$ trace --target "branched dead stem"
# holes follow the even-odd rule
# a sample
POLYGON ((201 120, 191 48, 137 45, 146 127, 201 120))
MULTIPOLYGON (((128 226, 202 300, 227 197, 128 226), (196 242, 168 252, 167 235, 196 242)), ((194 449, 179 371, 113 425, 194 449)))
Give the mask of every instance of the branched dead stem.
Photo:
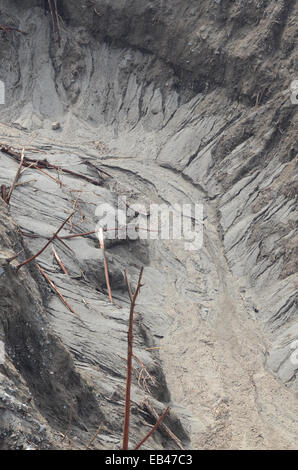
POLYGON ((123 430, 123 450, 127 450, 128 448, 129 435, 130 415, 130 399, 131 393, 132 371, 133 347, 133 327, 134 311, 137 297, 142 286, 141 282, 144 268, 142 267, 140 272, 137 286, 131 302, 129 322, 128 341, 128 348, 127 371, 126 385, 125 404, 124 429, 123 430))
POLYGON ((43 253, 48 246, 52 243, 63 228, 72 216, 74 214, 72 213, 62 224, 59 228, 53 235, 47 243, 34 255, 18 265, 16 268, 17 271, 23 266, 29 263, 35 259, 43 253))

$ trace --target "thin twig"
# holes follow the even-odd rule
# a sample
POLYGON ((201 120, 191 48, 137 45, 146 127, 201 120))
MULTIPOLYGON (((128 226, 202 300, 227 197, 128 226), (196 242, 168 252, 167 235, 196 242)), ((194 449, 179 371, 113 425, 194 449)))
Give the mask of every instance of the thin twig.
MULTIPOLYGON (((161 425, 168 434, 173 440, 176 444, 181 450, 185 450, 181 443, 180 439, 169 429, 167 425, 163 422, 161 425)), ((154 416, 158 421, 159 416, 158 415, 158 414, 154 408, 149 402, 147 399, 144 404, 144 405, 154 416)))
POLYGON ((54 42, 56 42, 56 32, 54 16, 53 8, 52 4, 52 0, 48 0, 48 2, 50 10, 52 21, 53 34, 54 38, 54 42))
POLYGON ((75 255, 74 249, 73 251, 72 248, 65 243, 58 235, 56 238, 56 239, 62 243, 72 254, 74 257, 75 255))
POLYGON ((17 258, 24 250, 23 249, 18 252, 18 253, 11 257, 5 260, 5 264, 9 264, 17 258))
POLYGON ((133 352, 133 356, 138 362, 141 367, 138 378, 138 382, 141 389, 143 386, 143 388, 146 392, 150 394, 151 393, 149 388, 146 381, 150 380, 154 386, 156 384, 156 380, 155 379, 148 371, 145 365, 141 359, 135 354, 133 352))
POLYGON ((16 187, 24 186, 29 184, 33 182, 35 182, 38 180, 34 179, 30 179, 32 180, 23 181, 25 182, 20 182, 16 184, 16 187))
POLYGON ((58 37, 60 40, 60 35, 59 20, 58 9, 57 4, 57 0, 54 0, 55 11, 56 19, 57 27, 58 37))
MULTIPOLYGON (((72 211, 75 212, 78 201, 78 197, 74 202, 73 206, 72 211)), ((73 222, 71 217, 70 222, 70 232, 74 231, 73 230, 73 222)))
POLYGON ((52 243, 59 233, 63 228, 71 217, 72 217, 73 213, 62 223, 62 224, 59 228, 53 235, 48 242, 44 245, 42 249, 37 252, 39 253, 37 253, 28 259, 18 265, 16 268, 17 271, 23 266, 32 261, 43 253, 46 248, 52 243))
POLYGON ((54 247, 52 245, 52 248, 53 254, 57 262, 61 268, 64 273, 70 277, 70 276, 62 261, 56 251, 54 247))
MULTIPOLYGON (((70 239, 82 236, 86 236, 98 233, 98 230, 92 230, 94 231, 79 233, 68 235, 61 237, 63 239, 70 239)), ((127 228, 127 226, 123 227, 107 228, 103 228, 103 232, 115 232, 123 230, 125 228, 127 228)), ((136 231, 141 230, 145 230, 148 232, 157 232, 157 230, 151 230, 136 226, 136 228, 135 226, 136 231)))
POLYGON ((68 187, 67 185, 57 178, 54 177, 44 170, 38 167, 38 165, 33 163, 29 166, 33 168, 34 168, 44 174, 57 183, 60 187, 63 186, 68 187))
POLYGON ((103 230, 101 227, 98 231, 98 236, 100 244, 100 247, 102 251, 104 260, 105 278, 109 296, 111 302, 113 302, 112 294, 111 289, 109 277, 108 265, 106 256, 105 252, 104 239, 103 230))
POLYGON ((99 426, 94 436, 90 441, 88 445, 87 445, 85 450, 88 450, 96 439, 100 432, 103 426, 104 422, 102 422, 99 426))
POLYGON ((74 234, 68 235, 61 237, 60 238, 60 239, 65 240, 75 238, 82 236, 87 236, 89 235, 98 233, 98 230, 93 230, 93 231, 81 233, 74 234))
MULTIPOLYGON (((74 171, 67 168, 64 168, 60 166, 52 164, 45 159, 43 160, 33 159, 26 157, 24 159, 23 166, 28 167, 32 167, 32 164, 37 166, 40 170, 42 168, 48 169, 59 170, 60 171, 82 179, 92 184, 97 186, 101 186, 101 183, 83 174, 74 171)), ((6 145, 0 144, 0 151, 10 156, 19 162, 21 157, 20 153, 15 151, 10 147, 6 145)))
MULTIPOLYGON (((20 234, 21 233, 23 237, 27 237, 35 239, 40 238, 47 238, 47 237, 40 235, 29 233, 27 233, 22 230, 20 230, 20 234)), ((75 253, 70 246, 65 243, 62 238, 60 238, 57 234, 56 239, 59 241, 71 252, 74 257, 75 255, 75 253)))
POLYGON ((127 371, 126 384, 125 407, 124 427, 123 432, 123 450, 127 450, 128 448, 129 435, 130 415, 130 399, 131 391, 132 371, 133 349, 133 326, 134 310, 138 294, 142 285, 141 282, 144 268, 142 267, 140 271, 138 282, 136 289, 131 302, 129 322, 128 341, 128 348, 127 371))
POLYGON ((9 204, 12 194, 17 184, 22 168, 23 164, 24 156, 25 149, 23 148, 21 153, 21 157, 20 161, 15 177, 12 185, 10 189, 9 193, 7 197, 7 204, 9 204))
POLYGON ((6 204, 8 204, 7 199, 8 201, 9 188, 4 184, 2 184, 0 188, 0 195, 3 200, 6 204))
POLYGON ((87 160, 83 160, 80 164, 84 164, 89 166, 97 170, 97 171, 102 173, 107 176, 111 178, 113 178, 111 174, 108 173, 91 162, 87 160))
POLYGON ((124 272, 125 275, 125 279, 129 295, 130 300, 132 303, 133 297, 133 296, 130 284, 128 278, 127 272, 126 268, 124 272))
MULTIPOLYGON (((147 380, 150 380, 155 385, 156 381, 154 377, 149 373, 144 363, 139 359, 137 355, 133 353, 133 356, 137 361, 141 367, 138 377, 138 381, 140 388, 144 387, 143 388, 147 393, 151 394, 150 390, 147 384, 147 380), (147 374, 144 378, 143 373, 147 374), (143 385, 141 385, 141 384, 141 379, 143 383, 143 385)), ((127 358, 124 357, 118 354, 117 354, 123 361, 127 362, 127 358)))
POLYGON ((65 440, 71 428, 73 414, 74 400, 74 398, 71 403, 69 413, 69 417, 68 426, 66 431, 61 441, 62 443, 65 440))
POLYGON ((140 443, 136 446, 134 450, 138 450, 148 439, 155 431, 160 425, 168 413, 169 413, 170 409, 168 406, 167 408, 162 415, 161 415, 156 423, 150 431, 140 443))
MULTIPOLYGON (((57 239, 61 241, 80 237, 83 236, 87 236, 98 233, 98 230, 93 230, 93 231, 77 233, 73 234, 67 235, 60 237, 57 236, 57 239)), ((109 232, 118 231, 119 229, 117 228, 113 228, 107 229, 109 228, 103 228, 103 232, 109 232)), ((30 234, 31 235, 24 233, 22 234, 25 236, 33 236, 30 234)), ((121 228, 120 228, 121 231, 123 229, 121 228)), ((38 236, 34 237, 37 238, 38 238, 38 236)))
POLYGON ((27 33, 15 27, 3 25, 0 25, 0 30, 2 30, 6 32, 10 32, 15 31, 23 34, 27 34, 27 33))
POLYGON ((49 277, 37 263, 36 265, 37 267, 41 273, 48 282, 55 292, 60 298, 65 305, 72 313, 78 317, 80 316, 73 310, 73 309, 69 304, 64 297, 57 288, 53 282, 49 277))

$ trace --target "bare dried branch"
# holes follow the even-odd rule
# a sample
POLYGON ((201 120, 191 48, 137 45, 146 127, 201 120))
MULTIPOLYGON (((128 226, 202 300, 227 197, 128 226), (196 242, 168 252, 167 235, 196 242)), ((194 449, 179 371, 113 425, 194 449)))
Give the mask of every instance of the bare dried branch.
POLYGON ((62 224, 59 228, 53 235, 48 242, 44 245, 42 249, 37 252, 39 253, 37 253, 28 259, 18 265, 16 268, 17 271, 23 266, 27 264, 32 261, 43 253, 43 252, 53 241, 66 224, 71 217, 72 217, 73 213, 71 213, 71 214, 62 224))
POLYGON ((52 245, 52 248, 53 254, 57 262, 61 268, 64 273, 70 277, 68 272, 61 260, 54 247, 52 245))
POLYGON ((53 289, 55 292, 60 298, 64 304, 72 313, 78 317, 80 316, 73 310, 73 309, 69 304, 64 297, 57 288, 53 282, 49 277, 37 263, 36 265, 37 267, 43 276, 47 281, 53 289))
POLYGON ((103 426, 104 422, 102 422, 99 426, 94 436, 90 441, 86 447, 86 450, 88 450, 94 442, 99 434, 103 426))
POLYGON ((170 409, 168 406, 167 408, 162 415, 161 415, 156 423, 150 431, 140 443, 136 446, 134 450, 138 450, 148 439, 155 431, 160 425, 168 413, 169 413, 170 409))
POLYGON ((112 303, 113 301, 111 289, 109 277, 108 265, 106 256, 105 252, 104 239, 103 230, 101 227, 98 231, 98 236, 100 244, 101 249, 103 253, 104 263, 105 275, 106 283, 110 300, 112 303))
POLYGON ((20 161, 15 177, 12 185, 10 189, 9 193, 7 197, 7 204, 9 204, 12 194, 17 184, 22 168, 24 159, 24 155, 25 149, 23 148, 21 153, 21 157, 20 161))
POLYGON ((128 341, 128 348, 127 371, 126 384, 125 407, 124 427, 123 432, 123 450, 127 450, 128 448, 129 435, 130 415, 130 401, 131 391, 132 371, 133 349, 133 325, 134 311, 137 297, 142 286, 141 282, 144 268, 142 267, 140 272, 137 286, 131 302, 129 322, 128 341))

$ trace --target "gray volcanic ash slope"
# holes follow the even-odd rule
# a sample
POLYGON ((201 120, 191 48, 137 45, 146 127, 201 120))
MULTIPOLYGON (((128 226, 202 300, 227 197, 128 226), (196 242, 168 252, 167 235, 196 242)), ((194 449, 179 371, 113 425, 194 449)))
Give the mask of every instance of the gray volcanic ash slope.
MULTIPOLYGON (((90 442, 101 422, 105 425, 91 448, 120 449, 123 424, 129 302, 123 271, 127 267, 132 285, 136 284, 140 267, 145 266, 144 283, 136 307, 134 351, 138 359, 134 362, 130 448, 135 446, 155 422, 154 409, 160 415, 169 404, 171 411, 164 423, 143 446, 150 449, 253 449, 297 449, 297 358, 294 347, 298 338, 297 305, 297 100, 289 87, 297 77, 297 2, 289 0, 214 1, 174 0, 81 1, 60 0, 57 20, 52 16, 47 2, 28 0, 0 0, 0 79, 5 85, 5 104, 0 105, 0 182, 2 196, 12 183, 19 165, 13 156, 25 149, 25 157, 72 170, 67 174, 52 168, 39 171, 32 166, 23 170, 8 206, 0 200, 0 449, 84 448, 90 442), (186 251, 183 240, 105 240, 114 303, 110 303, 105 282, 103 257, 96 234, 53 242, 69 276, 57 265, 51 246, 36 260, 78 315, 73 314, 52 290, 33 262, 15 273, 16 264, 38 251, 73 210, 72 233, 95 231, 97 205, 104 203, 116 207, 119 196, 126 197, 127 204, 204 204, 204 238, 201 250, 186 251), (7 267, 6 260, 19 252, 18 258, 7 267)), ((69 236, 71 227, 67 225, 60 234, 69 236)))

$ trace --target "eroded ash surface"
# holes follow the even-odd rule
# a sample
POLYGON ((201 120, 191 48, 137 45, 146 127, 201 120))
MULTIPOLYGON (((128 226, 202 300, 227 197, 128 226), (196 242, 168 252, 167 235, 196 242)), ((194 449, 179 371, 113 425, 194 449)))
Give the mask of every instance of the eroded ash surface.
POLYGON ((297 449, 297 366, 291 358, 297 334, 297 106, 291 102, 290 83, 297 78, 297 3, 293 1, 188 1, 60 1, 59 28, 54 39, 51 17, 39 1, 2 1, 0 5, 0 23, 19 30, 0 30, 0 79, 6 84, 6 104, 1 106, 0 143, 0 185, 11 185, 19 165, 6 150, 20 153, 23 147, 27 158, 41 159, 87 176, 91 181, 52 170, 43 173, 32 167, 23 171, 8 208, 1 200, 0 247, 0 345, 6 356, 0 364, 0 446, 4 449, 86 448, 102 420, 105 426, 91 448, 118 449, 121 444, 129 304, 123 272, 126 267, 135 285, 140 267, 145 265, 144 284, 138 301, 135 328, 135 353, 141 362, 135 361, 130 448, 146 434, 154 421, 152 406, 159 415, 168 404, 172 410, 165 423, 144 446, 151 449, 202 448, 297 449), (183 241, 147 240, 108 242, 106 246, 115 304, 110 304, 105 285, 103 258, 96 235, 67 239, 67 247, 57 240, 53 243, 70 276, 65 275, 55 260, 50 246, 37 260, 77 314, 70 312, 45 281, 33 262, 16 273, 14 267, 32 253, 38 251, 75 207, 72 225, 63 229, 62 235, 95 230, 95 209, 100 203, 117 204, 118 196, 126 196, 128 204, 204 204, 204 241, 202 250, 187 252, 183 241), (20 252, 17 259, 8 266, 4 260, 20 252))

